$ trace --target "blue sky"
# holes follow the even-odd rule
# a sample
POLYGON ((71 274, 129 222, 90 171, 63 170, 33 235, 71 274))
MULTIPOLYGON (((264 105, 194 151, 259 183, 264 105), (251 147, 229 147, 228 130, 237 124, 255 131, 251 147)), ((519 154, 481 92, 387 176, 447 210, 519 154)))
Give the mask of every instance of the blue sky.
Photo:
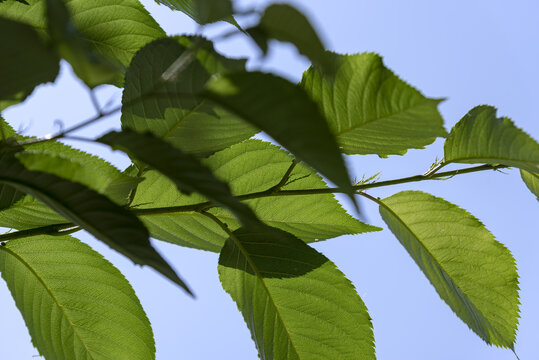
MULTIPOLYGON (((508 116, 535 139, 539 139, 539 126, 537 106, 539 99, 539 44, 539 3, 535 1, 454 1, 450 2, 422 1, 304 1, 292 1, 307 13, 322 35, 328 48, 339 53, 376 52, 382 55, 387 66, 405 80, 430 97, 448 97, 440 107, 448 130, 471 108, 481 103, 497 106, 499 115, 508 116)), ((516 359, 511 351, 489 347, 465 326, 442 301, 404 249, 388 230, 379 233, 343 237, 316 244, 316 248, 330 258, 354 283, 368 307, 373 321, 378 359, 385 360, 516 359)), ((216 271, 217 255, 156 242, 161 252, 189 282, 198 297, 194 301, 172 284, 149 269, 140 269, 85 234, 82 239, 101 252, 123 272, 133 285, 153 325, 156 340, 158 360, 179 359, 257 359, 254 344, 235 305, 219 284, 216 271)), ((411 189, 426 191, 460 206, 478 217, 494 235, 513 252, 520 274, 521 319, 515 348, 522 360, 537 358, 537 341, 539 336, 538 237, 539 204, 522 183, 516 170, 504 172, 462 175, 449 180, 403 185, 369 191, 372 196, 385 197, 402 190, 411 189)), ((64 66, 55 86, 41 86, 26 104, 12 108, 3 114, 6 119, 29 134, 42 135, 54 131, 54 120, 61 119, 66 126, 93 115, 93 109, 84 88, 74 79, 68 66, 64 66)), ((410 150, 406 155, 380 159, 374 156, 354 156, 347 159, 354 176, 371 175, 382 170, 382 180, 424 173, 436 158, 443 155, 443 142, 439 140, 425 150, 410 150)), ((38 353, 31 345, 25 325, 5 287, 0 285, 0 304, 3 309, 3 330, 0 339, 0 359, 30 359, 38 353)), ((252 60, 248 66, 276 72, 297 82, 308 65, 290 46, 274 45, 266 61, 252 60)), ((146 0, 142 2, 169 34, 192 33, 197 27, 185 16, 146 0)), ((260 57, 251 42, 233 39, 217 45, 226 54, 260 57)), ((120 167, 126 167, 127 159, 102 147, 76 145, 105 156, 120 167)), ((119 127, 119 117, 114 117, 90 128, 86 134, 99 134, 112 127, 119 127)), ((368 222, 384 227, 375 205, 362 201, 368 222)), ((117 89, 104 87, 97 93, 104 104, 112 95, 118 102, 121 95, 117 89)), ((210 37, 228 29, 227 25, 217 25, 205 30, 210 37)), ((263 2, 243 1, 236 4, 244 5, 263 2)))

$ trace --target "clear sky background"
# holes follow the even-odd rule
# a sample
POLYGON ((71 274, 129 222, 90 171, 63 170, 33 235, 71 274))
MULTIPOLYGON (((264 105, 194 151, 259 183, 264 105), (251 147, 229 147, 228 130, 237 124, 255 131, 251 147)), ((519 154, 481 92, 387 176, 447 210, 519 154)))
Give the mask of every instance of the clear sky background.
MULTIPOLYGON (((499 110, 499 116, 508 116, 535 139, 539 139, 539 42, 539 2, 534 0, 498 1, 387 1, 339 1, 303 0, 291 1, 305 11, 321 33, 328 48, 339 53, 373 51, 382 55, 386 65, 402 78, 430 97, 448 97, 440 107, 448 130, 471 108, 480 104, 495 105, 499 110)), ((373 319, 377 353, 379 360, 431 360, 478 359, 501 360, 516 359, 511 351, 488 346, 462 323, 443 302, 401 245, 387 229, 381 232, 357 236, 347 236, 316 244, 316 248, 330 258, 354 283, 366 304, 373 319)), ((181 359, 251 360, 257 358, 256 350, 241 316, 229 296, 221 289, 216 270, 218 255, 154 241, 156 246, 190 284, 198 296, 195 301, 152 270, 140 269, 89 236, 81 235, 82 239, 101 252, 125 274, 135 289, 152 323, 156 341, 158 360, 181 359)), ((539 204, 523 184, 517 170, 508 170, 505 174, 492 172, 463 175, 447 181, 433 181, 374 189, 368 194, 384 197, 402 190, 413 189, 425 191, 441 197, 469 211, 481 220, 494 235, 513 252, 520 274, 521 319, 515 348, 522 360, 538 360, 539 322, 539 289, 537 282, 539 271, 539 204)), ((24 105, 13 107, 3 114, 8 121, 28 134, 41 136, 56 130, 54 123, 58 118, 67 126, 92 116, 94 112, 86 91, 74 77, 65 63, 55 85, 42 85, 24 105)), ((382 170, 382 180, 424 173, 436 158, 443 155, 443 141, 439 140, 425 150, 411 150, 406 155, 380 159, 375 156, 355 156, 347 158, 354 176, 371 175, 382 170)), ((219 50, 231 55, 255 56, 248 66, 275 72, 297 82, 308 65, 290 46, 272 45, 269 58, 262 62, 252 43, 238 38, 217 45, 219 50)), ((5 286, 0 286, 0 305, 2 309, 2 330, 0 334, 0 359, 31 359, 38 354, 31 344, 27 329, 5 286)), ((197 28, 185 15, 145 0, 141 1, 169 34, 192 33, 197 28)), ((98 153, 122 168, 128 164, 126 157, 96 145, 74 144, 79 147, 98 153)), ((86 129, 85 134, 97 135, 113 127, 119 128, 119 115, 86 129)), ((376 206, 361 199, 365 217, 369 223, 384 227, 376 206)), ((104 86, 99 89, 98 95, 103 104, 113 97, 116 105, 122 96, 118 89, 104 86)), ((225 24, 204 30, 210 37, 230 28, 225 24)), ((263 1, 240 1, 238 5, 263 4, 263 1)))

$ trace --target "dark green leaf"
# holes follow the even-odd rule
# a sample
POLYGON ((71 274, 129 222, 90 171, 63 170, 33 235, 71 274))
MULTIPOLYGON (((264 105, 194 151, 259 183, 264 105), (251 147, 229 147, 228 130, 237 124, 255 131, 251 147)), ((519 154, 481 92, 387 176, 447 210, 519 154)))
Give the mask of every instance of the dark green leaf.
POLYGON ((232 16, 232 4, 231 0, 156 0, 157 3, 163 4, 174 10, 180 11, 191 17, 196 22, 200 24, 204 24, 221 20, 226 21, 239 28, 239 26, 232 16))
POLYGON ((8 241, 5 245, 0 247, 0 271, 26 323, 34 344, 42 355, 48 359, 98 359, 105 353, 109 359, 135 359, 142 360, 155 359, 155 347, 151 326, 132 288, 120 272, 111 264, 87 245, 67 236, 40 236, 8 241))
POLYGON ((421 93, 397 77, 392 71, 385 67, 380 56, 370 53, 347 55, 330 54, 333 62, 334 74, 325 74, 313 66, 303 74, 302 86, 318 104, 328 120, 329 124, 345 154, 376 154, 383 157, 394 154, 402 155, 410 148, 422 148, 431 143, 438 137, 442 137, 447 134, 443 126, 443 120, 436 107, 442 100, 423 97, 421 93))
MULTIPOLYGON (((355 219, 344 210, 332 194, 313 194, 300 196, 273 196, 247 200, 243 200, 264 223, 291 233, 305 242, 313 242, 335 237, 345 234, 355 234, 382 229, 365 224, 355 219)), ((237 196, 266 191, 277 185, 292 163, 292 157, 279 147, 263 141, 252 139, 231 147, 202 160, 216 176, 229 184, 233 194, 237 196)), ((149 229, 152 237, 184 246, 219 252, 228 236, 214 222, 196 211, 154 215, 142 215, 141 219, 149 229)), ((145 179, 139 186, 132 204, 136 210, 150 208, 189 205, 208 201, 197 193, 189 196, 180 193, 172 182, 155 171, 148 171, 143 174, 145 179)), ((302 164, 296 164, 282 190, 315 189, 322 189, 327 187, 321 177, 302 164)), ((209 211, 234 230, 240 226, 231 213, 223 209, 214 208, 209 211)))
POLYGON ((189 289, 162 257, 155 250, 150 244, 147 230, 143 225, 132 213, 117 205, 102 195, 80 184, 62 179, 54 175, 41 172, 27 170, 12 154, 5 154, 0 159, 0 182, 5 183, 42 201, 69 220, 83 228, 100 240, 138 264, 150 266, 181 286, 189 292, 189 289))
POLYGON ((499 164, 517 167, 533 173, 539 173, 539 144, 524 131, 516 127, 509 118, 496 118, 496 108, 484 105, 475 107, 456 124, 451 131, 444 145, 444 158, 447 163, 453 162, 474 164, 478 163, 499 164))
MULTIPOLYGON (((59 59, 51 47, 47 46, 31 26, 2 17, 0 17, 0 42, 2 45, 2 56, 0 56, 0 99, 3 100, 19 101, 23 99, 39 84, 46 82, 54 81, 59 71, 59 59)), ((25 5, 17 4, 24 7, 25 5)))
POLYGON ((204 196, 217 205, 224 206, 234 213, 243 224, 258 223, 256 217, 250 208, 232 196, 227 184, 217 179, 209 169, 193 156, 182 152, 166 142, 148 133, 144 134, 130 131, 111 132, 98 139, 98 141, 125 152, 133 156, 167 176, 175 183, 179 190, 187 193, 196 192, 204 196))
POLYGON ((524 170, 520 170, 521 175, 522 179, 528 188, 532 193, 536 195, 538 202, 539 200, 539 174, 533 173, 528 172, 524 170))
POLYGON ((316 105, 302 89, 286 80, 274 75, 256 72, 237 72, 223 75, 210 82, 204 95, 227 109, 234 112, 272 137, 301 160, 305 162, 344 190, 355 201, 347 170, 336 142, 324 118, 320 113, 316 105))
POLYGON ((292 43, 298 50, 302 54, 306 56, 315 64, 321 67, 326 72, 330 72, 332 68, 332 64, 323 44, 315 30, 305 15, 292 6, 284 4, 273 4, 266 9, 258 25, 252 28, 245 30, 253 37, 264 53, 267 53, 267 42, 272 39, 292 43))
POLYGON ((480 221, 464 210, 440 198, 417 191, 404 191, 382 200, 380 204, 380 212, 385 222, 424 273, 435 288, 440 296, 463 321, 487 343, 513 349, 518 321, 519 302, 518 297, 518 276, 514 259, 509 251, 493 237, 480 221))
POLYGON ((226 242, 219 259, 219 274, 223 287, 231 296, 242 313, 258 349, 261 358, 278 360, 291 359, 375 359, 374 342, 371 322, 366 307, 350 282, 330 260, 290 234, 270 227, 261 227, 254 229, 240 229, 235 231, 226 242))
POLYGON ((126 74, 122 113, 122 127, 140 132, 150 131, 157 136, 166 140, 183 151, 200 155, 205 155, 225 148, 248 138, 255 134, 256 130, 251 126, 240 119, 207 103, 204 99, 193 96, 201 91, 212 75, 229 71, 240 71, 245 69, 245 59, 227 59, 214 51, 212 43, 201 37, 174 37, 153 41, 138 52, 126 74), (176 76, 172 76, 165 82, 162 75, 182 56, 188 61, 176 76))

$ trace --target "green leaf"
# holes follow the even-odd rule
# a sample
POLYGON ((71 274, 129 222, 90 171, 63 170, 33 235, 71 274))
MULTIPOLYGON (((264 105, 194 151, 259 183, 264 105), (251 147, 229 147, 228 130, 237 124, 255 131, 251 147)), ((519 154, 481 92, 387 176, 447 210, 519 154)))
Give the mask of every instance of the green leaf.
POLYGON ((204 24, 221 20, 226 21, 239 28, 239 26, 233 17, 232 4, 231 0, 155 0, 157 3, 165 5, 171 9, 180 11, 186 14, 196 22, 200 24, 204 24))
POLYGON ((481 222, 466 211, 440 198, 417 191, 404 191, 382 200, 380 204, 380 215, 435 288, 440 296, 469 327, 486 342, 490 344, 513 349, 518 321, 519 304, 518 295, 518 276, 514 259, 505 246, 497 241, 481 222))
POLYGON ((233 232, 221 252, 218 269, 223 288, 229 293, 242 313, 262 358, 279 360, 290 359, 375 359, 374 344, 371 322, 366 307, 351 283, 329 259, 290 234, 270 227, 262 227, 254 229, 240 229, 233 232))
POLYGON ((120 149, 149 165, 171 179, 176 185, 180 191, 187 193, 196 192, 206 197, 216 205, 223 206, 232 211, 235 215, 244 225, 258 222, 255 215, 248 207, 232 196, 227 184, 217 179, 209 169, 203 165, 194 156, 182 152, 166 142, 148 133, 142 134, 126 130, 122 132, 109 132, 97 140, 116 149, 120 149))
POLYGON ((48 29, 49 35, 51 36, 53 43, 61 57, 68 61, 77 75, 85 84, 91 88, 102 84, 111 83, 122 80, 122 68, 116 65, 100 54, 94 51, 90 45, 77 30, 71 19, 67 8, 62 0, 46 0, 47 4, 46 12, 48 29))
MULTIPOLYGON (((355 219, 344 210, 332 194, 314 194, 297 196, 274 196, 244 201, 264 223, 291 233, 305 242, 313 242, 335 237, 345 234, 354 234, 382 230, 377 227, 367 225, 355 219)), ((234 195, 239 195, 266 191, 279 183, 294 159, 276 145, 253 139, 233 146, 202 160, 218 177, 228 183, 234 195)), ((149 229, 152 237, 184 246, 219 252, 228 235, 211 220, 196 211, 186 211, 181 213, 142 215, 141 219, 149 229)), ((147 208, 190 205, 206 201, 203 197, 195 194, 188 196, 180 193, 172 182, 155 171, 149 171, 144 174, 145 180, 139 185, 132 205, 141 211, 147 208)), ((328 188, 321 177, 302 164, 298 164, 294 168, 287 183, 281 190, 316 189, 328 188)), ((223 209, 213 208, 208 211, 227 224, 233 231, 241 226, 229 212, 223 209)))
POLYGON ((252 28, 246 30, 255 40, 265 54, 268 47, 267 42, 272 39, 292 43, 298 50, 302 54, 306 56, 315 64, 321 67, 326 72, 330 72, 332 68, 332 64, 323 44, 315 30, 305 15, 292 6, 284 4, 273 4, 266 9, 258 25, 252 28))
POLYGON ((5 154, 0 159, 0 181, 28 194, 42 201, 72 222, 80 226, 115 250, 126 256, 137 264, 150 266, 190 292, 187 287, 170 266, 155 250, 150 244, 148 232, 141 222, 132 213, 117 205, 104 196, 80 184, 62 179, 54 175, 41 172, 27 170, 12 154, 5 154))
MULTIPOLYGON (((24 99, 27 95, 31 93, 34 87, 42 83, 54 81, 59 71, 59 59, 51 47, 47 46, 33 28, 25 24, 2 17, 0 17, 0 41, 2 45, 2 56, 0 56, 0 100, 5 100, 15 103, 24 99)), ((0 6, 0 15, 3 15, 2 8, 3 5, 0 6)), ((21 6, 26 6, 19 3, 16 3, 21 6)))
POLYGON ((516 127, 510 119, 505 117, 501 118, 496 117, 496 108, 484 105, 473 108, 453 127, 444 145, 444 158, 447 163, 453 162, 473 164, 478 163, 501 164, 520 168, 533 173, 539 173, 539 144, 524 131, 516 127))
POLYGON ((532 193, 536 195, 538 202, 539 200, 539 174, 533 173, 528 172, 524 170, 520 170, 521 175, 522 179, 528 188, 532 193))
POLYGON ((437 109, 440 99, 433 99, 423 96, 420 92, 397 77, 392 71, 385 67, 380 56, 372 53, 348 55, 332 54, 334 73, 326 75, 316 67, 312 67, 304 73, 301 85, 319 105, 328 120, 329 124, 345 154, 377 154, 382 157, 394 154, 403 155, 408 149, 415 148, 421 149, 430 144, 438 137, 442 137, 447 134, 443 126, 443 120, 437 109))
POLYGON ((111 264, 87 245, 67 236, 40 236, 8 241, 5 245, 0 247, 0 271, 26 323, 34 344, 41 355, 48 359, 93 359, 102 358, 105 353, 108 358, 121 359, 137 359, 142 360, 155 359, 155 346, 150 323, 139 301, 130 285, 121 273, 111 264))
MULTIPOLYGON (((97 1, 75 0, 65 0, 65 4, 72 15, 73 21, 82 39, 90 43, 97 52, 121 66, 127 67, 135 53, 148 42, 167 35, 137 0, 101 0, 97 1)), ((46 1, 38 0, 28 0, 29 5, 25 5, 15 2, 5 2, 0 5, 0 15, 8 17, 28 24, 46 36, 47 25, 45 11, 46 1)))
POLYGON ((229 71, 240 71, 245 69, 245 59, 227 59, 214 51, 212 43, 201 37, 187 37, 183 36, 157 40, 147 45, 136 54, 126 74, 121 122, 123 128, 143 132, 149 131, 166 140, 183 151, 200 155, 206 155, 225 148, 248 138, 256 133, 255 129, 240 119, 208 103, 204 99, 193 96, 201 91, 212 75, 229 71), (192 61, 185 64, 180 73, 164 82, 163 75, 181 56, 192 61))
POLYGON ((234 112, 272 137, 296 156, 319 172, 340 187, 351 197, 354 202, 353 191, 345 164, 335 140, 324 118, 318 110, 316 105, 302 89, 286 80, 271 74, 256 72, 240 72, 226 74, 211 81, 208 85, 204 95, 230 111, 234 112))

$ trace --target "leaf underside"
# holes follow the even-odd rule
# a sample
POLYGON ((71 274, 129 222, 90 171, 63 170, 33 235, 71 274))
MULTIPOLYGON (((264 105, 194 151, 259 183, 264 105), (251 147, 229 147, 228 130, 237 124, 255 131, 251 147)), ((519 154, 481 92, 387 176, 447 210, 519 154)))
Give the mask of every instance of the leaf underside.
POLYGON ((522 179, 530 191, 535 195, 536 195, 538 202, 539 200, 539 174, 533 173, 528 172, 524 170, 520 170, 521 175, 522 179))

